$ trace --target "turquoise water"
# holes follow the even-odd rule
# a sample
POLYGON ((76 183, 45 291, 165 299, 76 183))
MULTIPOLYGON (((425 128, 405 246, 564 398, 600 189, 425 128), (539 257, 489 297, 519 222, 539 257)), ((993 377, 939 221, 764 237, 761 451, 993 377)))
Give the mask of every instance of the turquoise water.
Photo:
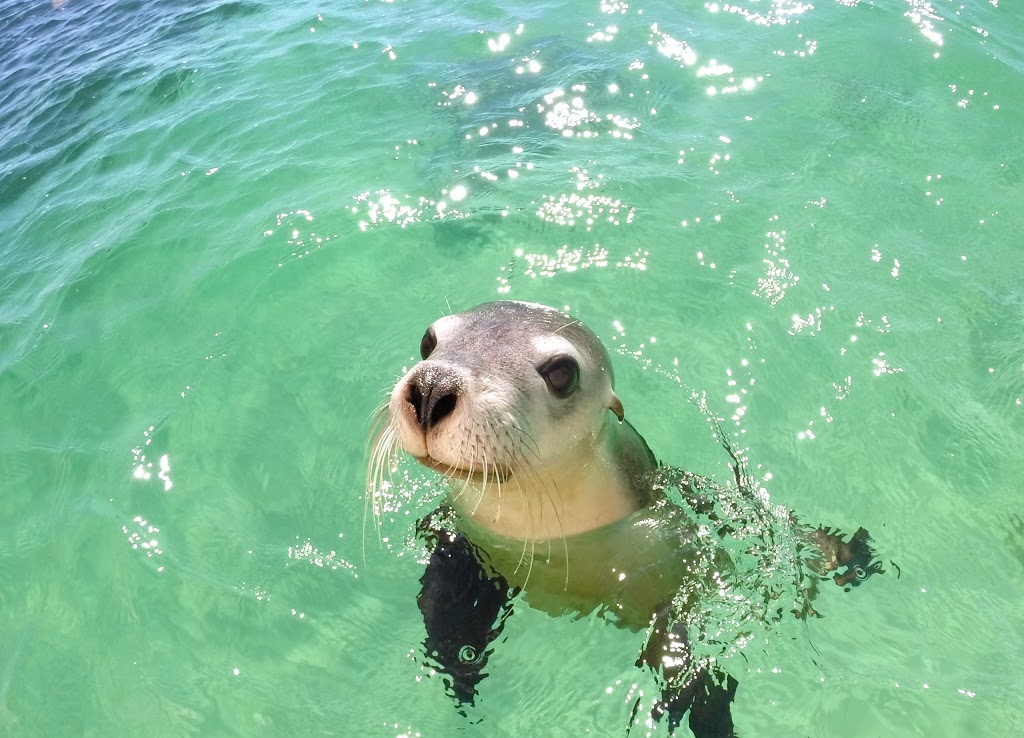
POLYGON ((14 0, 0 8, 0 545, 0 736, 106 736, 133 730, 151 735, 538 736, 623 735, 633 698, 656 689, 653 677, 633 668, 640 638, 592 619, 557 620, 521 607, 509 621, 475 710, 461 718, 417 654, 424 633, 415 602, 423 552, 410 537, 414 519, 432 508, 439 486, 416 469, 378 536, 363 529, 366 419, 416 352, 422 331, 437 315, 501 296, 567 306, 616 350, 616 374, 627 415, 666 462, 727 479, 726 459, 688 397, 698 389, 737 436, 772 498, 813 522, 870 530, 888 571, 849 593, 827 586, 817 602, 824 619, 783 624, 729 667, 741 682, 734 711, 741 736, 962 736, 1024 733, 1024 503, 1020 494, 1024 452, 1024 214, 1024 16, 1010 0, 759 2, 340 3, 30 2, 14 0))

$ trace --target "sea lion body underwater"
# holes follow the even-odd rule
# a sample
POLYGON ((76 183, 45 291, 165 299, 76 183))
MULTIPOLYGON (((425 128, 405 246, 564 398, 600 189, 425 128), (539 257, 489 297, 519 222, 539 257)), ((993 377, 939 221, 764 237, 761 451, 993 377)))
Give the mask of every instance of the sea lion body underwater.
MULTIPOLYGON (((713 667, 691 663, 685 630, 673 623, 673 609, 690 573, 688 560, 695 531, 677 506, 667 505, 651 486, 658 462, 643 439, 624 418, 623 405, 615 393, 611 360, 598 338, 581 322, 553 308, 525 302, 498 301, 439 319, 423 335, 420 361, 394 386, 371 458, 370 491, 377 487, 397 448, 450 479, 446 505, 420 522, 419 530, 432 550, 419 599, 427 630, 426 648, 459 703, 472 703, 489 651, 511 611, 511 595, 521 591, 528 604, 553 614, 599 612, 620 625, 636 630, 651 627, 651 637, 637 664, 649 666, 664 678, 663 698, 653 707, 656 718, 667 713, 672 730, 689 710, 689 725, 697 737, 732 735, 731 703, 737 682, 713 667)), ((831 546, 834 568, 867 553, 865 530, 859 543, 844 544, 819 530, 818 538, 831 546)))

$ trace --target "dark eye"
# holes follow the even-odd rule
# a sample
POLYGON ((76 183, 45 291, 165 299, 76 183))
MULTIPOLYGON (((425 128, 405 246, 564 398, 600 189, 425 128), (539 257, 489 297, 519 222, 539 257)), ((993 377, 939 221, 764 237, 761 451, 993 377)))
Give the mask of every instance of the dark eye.
POLYGON ((437 343, 436 333, 435 335, 433 328, 428 328, 421 339, 420 350, 421 358, 425 360, 429 357, 436 347, 437 343))
POLYGON ((577 390, 579 385, 579 364, 571 357, 562 356, 553 358, 537 369, 553 393, 560 398, 567 398, 577 390))

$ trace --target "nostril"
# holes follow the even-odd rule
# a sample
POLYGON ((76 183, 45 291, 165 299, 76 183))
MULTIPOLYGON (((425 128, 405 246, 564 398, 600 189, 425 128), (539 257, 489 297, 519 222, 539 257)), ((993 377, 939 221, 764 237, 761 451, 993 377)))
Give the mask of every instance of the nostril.
POLYGON ((415 412, 418 424, 423 425, 423 395, 419 386, 414 382, 409 390, 408 401, 412 406, 415 412))
POLYGON ((430 411, 430 425, 432 426, 437 424, 454 410, 457 402, 457 394, 451 393, 441 397, 435 401, 430 411))

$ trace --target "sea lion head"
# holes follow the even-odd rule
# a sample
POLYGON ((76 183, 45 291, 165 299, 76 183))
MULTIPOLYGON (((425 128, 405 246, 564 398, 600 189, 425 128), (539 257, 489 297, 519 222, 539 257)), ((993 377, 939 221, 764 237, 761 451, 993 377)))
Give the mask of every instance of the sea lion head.
POLYGON ((633 472, 621 474, 623 464, 633 465, 633 450, 624 455, 619 446, 623 406, 615 392, 613 372, 608 354, 597 337, 584 324, 554 308, 526 302, 498 301, 439 319, 427 328, 420 345, 421 360, 396 383, 386 408, 386 420, 374 446, 370 484, 396 447, 452 480, 451 499, 456 509, 497 532, 517 538, 534 538, 593 528, 635 506, 626 491, 633 472), (612 496, 624 498, 608 505, 609 484, 612 496), (548 524, 539 522, 548 507, 548 524), (586 490, 601 487, 596 496, 586 490))

